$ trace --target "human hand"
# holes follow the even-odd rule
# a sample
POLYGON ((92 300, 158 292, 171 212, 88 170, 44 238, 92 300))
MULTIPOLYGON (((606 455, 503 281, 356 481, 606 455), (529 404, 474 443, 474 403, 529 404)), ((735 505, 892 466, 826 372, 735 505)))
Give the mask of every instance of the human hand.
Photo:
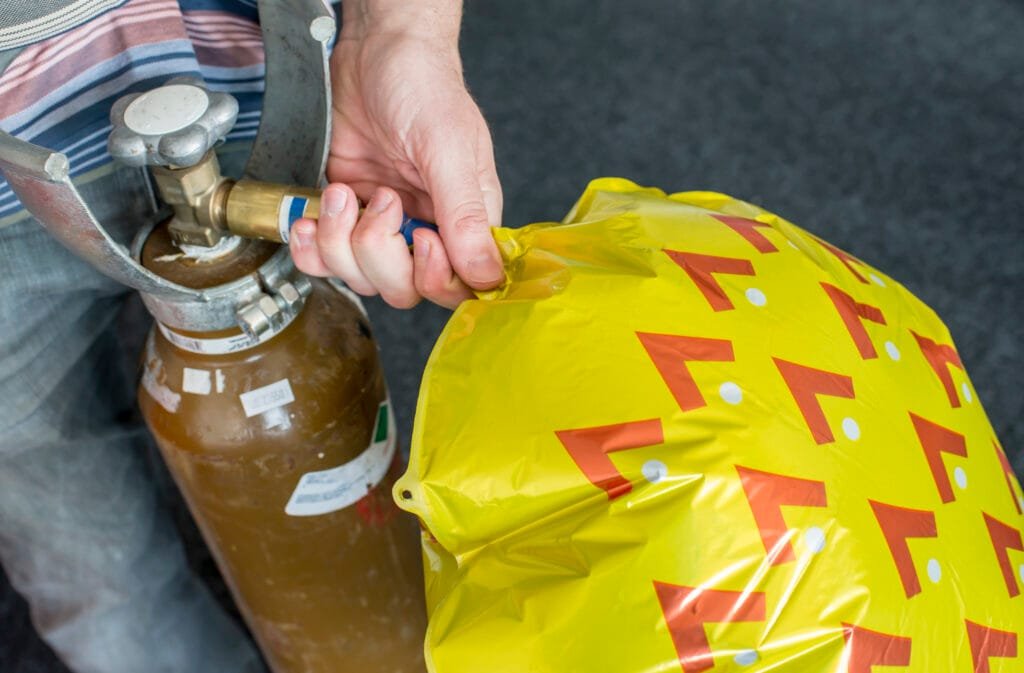
MULTIPOLYGON (((465 88, 457 46, 459 13, 430 16, 430 20, 412 21, 410 3, 399 13, 360 14, 360 2, 346 2, 345 27, 331 59, 333 95, 333 129, 326 174, 332 183, 323 193, 319 221, 299 220, 292 229, 291 249, 297 268, 312 275, 336 275, 361 295, 380 294, 387 303, 400 308, 412 307, 423 297, 451 308, 472 295, 471 289, 491 289, 503 279, 502 264, 490 228, 500 225, 502 200, 490 135, 481 113, 465 88), (405 209, 410 215, 438 223, 439 233, 424 229, 415 230, 412 256, 399 230, 405 209), (365 212, 360 216, 357 199, 367 201, 365 212)), ((431 0, 436 5, 459 5, 446 0, 431 0)))

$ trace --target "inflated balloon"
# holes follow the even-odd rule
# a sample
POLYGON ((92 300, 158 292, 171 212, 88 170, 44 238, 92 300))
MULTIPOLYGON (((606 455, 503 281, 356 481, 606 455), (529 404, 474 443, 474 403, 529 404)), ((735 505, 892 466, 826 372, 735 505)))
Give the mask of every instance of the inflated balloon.
POLYGON ((409 469, 394 489, 397 501, 422 520, 430 623, 427 636, 428 668, 436 673, 630 673, 723 671, 844 672, 896 671, 1023 671, 1024 561, 1022 494, 946 329, 933 312, 887 275, 769 212, 721 194, 698 191, 669 195, 619 179, 592 182, 566 220, 496 233, 507 263, 507 285, 457 309, 432 354, 420 394, 409 469))

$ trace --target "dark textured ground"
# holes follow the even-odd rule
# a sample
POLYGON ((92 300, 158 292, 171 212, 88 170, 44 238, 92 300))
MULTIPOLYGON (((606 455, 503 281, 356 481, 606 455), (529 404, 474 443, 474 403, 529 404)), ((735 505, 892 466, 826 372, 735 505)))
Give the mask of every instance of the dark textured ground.
MULTIPOLYGON (((492 125, 506 197, 506 224, 561 218, 590 178, 615 174, 670 190, 713 189, 758 203, 882 268, 920 296, 946 319, 980 396, 1018 472, 1024 476, 1024 392, 1021 387, 1024 290, 1024 49, 1024 4, 1003 0, 850 3, 843 0, 791 0, 784 2, 669 0, 566 0, 533 2, 469 1, 464 37, 467 78, 492 125)), ((420 372, 447 314, 429 306, 401 314, 370 302, 403 432, 408 435, 420 372)), ((0 585, 0 672, 53 673, 64 670, 32 635, 22 603, 0 585)))

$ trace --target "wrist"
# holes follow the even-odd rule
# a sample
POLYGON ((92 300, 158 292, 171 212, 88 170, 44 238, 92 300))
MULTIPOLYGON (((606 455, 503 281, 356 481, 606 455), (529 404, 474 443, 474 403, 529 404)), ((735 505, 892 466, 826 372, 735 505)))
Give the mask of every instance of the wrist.
POLYGON ((348 0, 342 5, 343 10, 341 40, 362 41, 372 37, 386 37, 394 39, 411 38, 457 49, 461 15, 462 0, 419 0, 412 2, 405 0, 348 0))

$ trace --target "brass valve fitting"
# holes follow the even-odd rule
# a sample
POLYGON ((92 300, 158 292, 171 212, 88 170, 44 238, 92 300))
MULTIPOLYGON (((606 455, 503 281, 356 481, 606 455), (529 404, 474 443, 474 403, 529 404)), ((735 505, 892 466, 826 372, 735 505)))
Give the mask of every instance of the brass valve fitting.
POLYGON ((209 151, 196 165, 183 168, 156 166, 151 167, 160 195, 175 211, 168 229, 176 243, 213 247, 227 234, 287 243, 291 224, 299 217, 318 218, 320 190, 246 180, 235 181, 221 175, 215 152, 209 151))

